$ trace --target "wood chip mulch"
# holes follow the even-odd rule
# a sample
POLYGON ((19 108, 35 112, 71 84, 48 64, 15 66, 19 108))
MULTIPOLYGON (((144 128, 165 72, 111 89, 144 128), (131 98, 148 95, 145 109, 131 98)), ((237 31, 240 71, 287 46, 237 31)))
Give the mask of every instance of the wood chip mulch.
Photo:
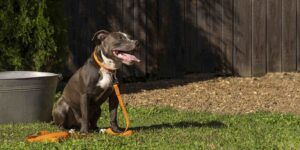
POLYGON ((122 85, 120 89, 123 89, 123 97, 126 102, 133 106, 167 106, 182 110, 205 112, 209 112, 221 114, 242 114, 263 111, 285 113, 300 114, 300 73, 270 73, 262 77, 204 77, 200 75, 191 75, 182 79, 154 81, 150 82, 130 83, 122 85))

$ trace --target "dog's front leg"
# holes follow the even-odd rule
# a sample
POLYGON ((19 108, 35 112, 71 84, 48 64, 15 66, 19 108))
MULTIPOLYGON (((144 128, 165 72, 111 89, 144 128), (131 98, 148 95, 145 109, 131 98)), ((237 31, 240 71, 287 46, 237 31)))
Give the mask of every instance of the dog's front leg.
POLYGON ((86 93, 81 95, 80 103, 81 117, 81 122, 80 120, 81 125, 80 132, 85 133, 89 132, 88 131, 89 124, 88 119, 88 110, 89 104, 88 106, 89 99, 89 95, 86 93))
POLYGON ((109 98, 109 105, 110 117, 110 121, 111 127, 114 132, 120 133, 122 132, 119 127, 117 121, 117 109, 119 104, 117 98, 116 94, 113 91, 113 93, 109 98))

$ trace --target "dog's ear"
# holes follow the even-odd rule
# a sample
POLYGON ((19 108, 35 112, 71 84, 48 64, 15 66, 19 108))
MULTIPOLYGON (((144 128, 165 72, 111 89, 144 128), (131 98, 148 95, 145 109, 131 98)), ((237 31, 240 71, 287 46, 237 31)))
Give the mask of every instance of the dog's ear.
POLYGON ((93 41, 96 39, 100 40, 101 41, 102 41, 106 38, 109 33, 108 31, 104 30, 100 30, 96 32, 93 37, 92 40, 93 41))

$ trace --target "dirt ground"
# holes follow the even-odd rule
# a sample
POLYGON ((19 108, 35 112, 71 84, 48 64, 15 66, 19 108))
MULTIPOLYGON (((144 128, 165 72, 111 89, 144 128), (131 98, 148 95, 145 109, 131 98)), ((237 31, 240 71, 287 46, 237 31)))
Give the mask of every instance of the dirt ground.
POLYGON ((136 106, 169 106, 177 109, 206 112, 211 112, 220 114, 229 113, 227 114, 250 113, 260 111, 287 113, 300 114, 300 73, 271 73, 261 77, 252 78, 248 77, 244 78, 236 77, 213 77, 197 75, 192 75, 188 76, 183 79, 157 81, 149 82, 125 84, 121 86, 124 100, 131 105, 136 106))

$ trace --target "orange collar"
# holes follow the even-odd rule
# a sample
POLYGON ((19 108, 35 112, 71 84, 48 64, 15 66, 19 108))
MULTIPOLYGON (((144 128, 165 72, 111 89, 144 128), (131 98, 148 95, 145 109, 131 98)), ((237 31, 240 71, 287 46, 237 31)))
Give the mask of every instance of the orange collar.
POLYGON ((116 70, 111 69, 108 67, 103 63, 99 60, 96 54, 96 50, 94 50, 93 55, 94 60, 95 60, 99 67, 104 69, 110 72, 114 72, 116 70))

